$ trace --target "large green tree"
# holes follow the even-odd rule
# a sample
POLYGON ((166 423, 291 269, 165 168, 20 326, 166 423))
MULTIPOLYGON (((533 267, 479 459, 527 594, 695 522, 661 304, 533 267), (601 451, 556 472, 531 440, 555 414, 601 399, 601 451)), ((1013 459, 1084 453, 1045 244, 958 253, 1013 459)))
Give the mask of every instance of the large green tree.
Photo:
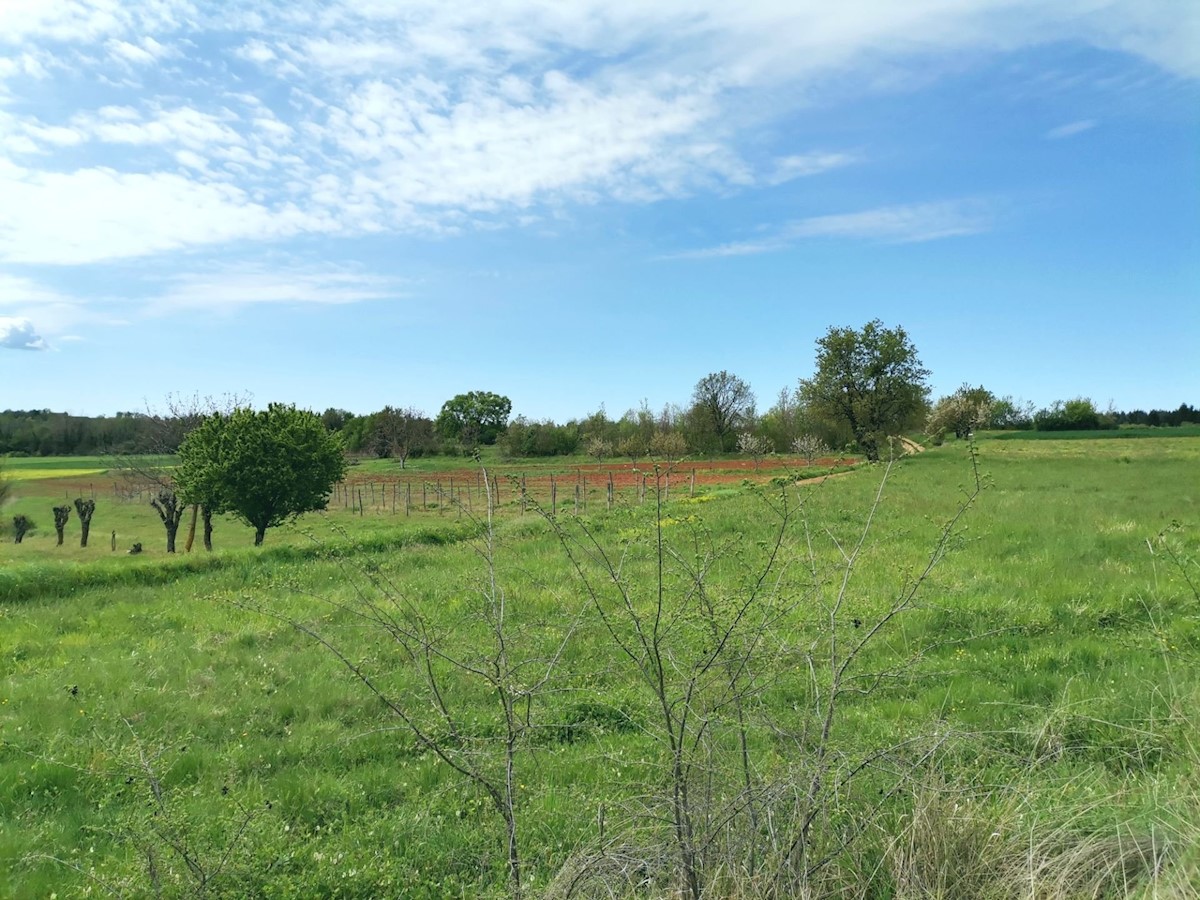
POLYGON ((690 414, 697 441, 719 452, 727 452, 736 448, 738 432, 750 424, 754 413, 755 397, 748 384, 737 376, 723 370, 719 372, 708 374, 697 383, 694 389, 690 414))
POLYGON ((494 444, 507 425, 512 406, 511 401, 508 397, 485 391, 473 391, 455 396, 444 404, 436 420, 437 430, 445 437, 457 440, 466 447, 473 447, 479 444, 494 444))
POLYGON ((887 437, 919 423, 927 405, 929 371, 922 366, 916 349, 902 327, 887 328, 876 318, 859 329, 831 327, 817 342, 816 372, 812 378, 800 382, 801 395, 810 414, 832 426, 845 426, 870 460, 879 460, 881 446, 887 437))
POLYGON ((324 509, 333 486, 344 476, 346 465, 339 437, 330 433, 316 414, 287 405, 271 404, 266 410, 236 409, 231 414, 212 414, 188 435, 179 449, 180 464, 174 477, 185 502, 204 504, 213 512, 232 512, 255 529, 255 546, 262 545, 266 530, 306 512, 324 509))

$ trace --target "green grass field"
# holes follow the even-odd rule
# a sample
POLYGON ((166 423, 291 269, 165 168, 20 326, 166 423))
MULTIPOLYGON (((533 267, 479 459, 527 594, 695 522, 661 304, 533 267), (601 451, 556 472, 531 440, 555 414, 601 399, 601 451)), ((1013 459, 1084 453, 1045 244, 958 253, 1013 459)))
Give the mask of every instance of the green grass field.
MULTIPOLYGON (((612 510, 594 494, 581 521, 560 495, 561 540, 549 523, 505 495, 492 555, 480 544, 482 504, 392 513, 389 496, 362 510, 342 504, 272 533, 257 551, 245 525, 218 522, 215 554, 164 555, 161 527, 143 502, 122 502, 87 460, 9 460, 16 496, 4 516, 29 510, 40 530, 0 554, 0 896, 191 896, 266 897, 503 896, 507 891, 503 823, 485 792, 437 757, 337 657, 294 626, 303 625, 336 646, 455 761, 503 781, 505 717, 498 693, 520 700, 512 786, 526 891, 563 896, 563 873, 587 858, 607 891, 670 894, 672 757, 654 692, 615 641, 637 638, 582 540, 582 526, 612 555, 640 622, 657 607, 657 535, 665 541, 662 642, 668 690, 698 688, 686 704, 708 723, 694 738, 693 802, 713 897, 764 893, 777 826, 822 771, 821 804, 804 849, 815 896, 954 897, 991 896, 1093 896, 1063 871, 1087 870, 1111 895, 1188 897, 1200 875, 1200 719, 1200 577, 1200 437, 1088 440, 981 440, 978 457, 986 488, 948 536, 945 557, 900 609, 974 480, 969 453, 957 442, 902 460, 891 473, 840 605, 832 606, 883 474, 879 466, 788 492, 790 521, 781 526, 777 490, 728 484, 689 493, 675 486, 663 514, 625 494, 612 510), (48 505, 97 474, 92 546, 81 550, 73 517, 65 547, 56 547, 48 505), (830 658, 881 626, 848 673, 827 740, 820 739, 830 658), (409 655, 380 622, 420 621, 433 655, 409 655), (721 665, 694 675, 714 650, 713 623, 733 633, 721 665), (486 611, 494 610, 503 591, 505 655, 499 663, 486 611), (735 705, 723 692, 734 659, 745 689, 735 705), (567 556, 564 539, 599 592, 594 604, 567 556), (1020 873, 1037 869, 1040 887, 1019 892, 1020 873), (488 687, 489 666, 505 671, 501 693, 488 687), (136 558, 123 552, 134 538, 148 549, 136 558), (441 697, 428 694, 427 671, 437 675, 441 697)), ((581 878, 583 896, 605 893, 581 878)), ((416 473, 446 467, 420 459, 416 473)))

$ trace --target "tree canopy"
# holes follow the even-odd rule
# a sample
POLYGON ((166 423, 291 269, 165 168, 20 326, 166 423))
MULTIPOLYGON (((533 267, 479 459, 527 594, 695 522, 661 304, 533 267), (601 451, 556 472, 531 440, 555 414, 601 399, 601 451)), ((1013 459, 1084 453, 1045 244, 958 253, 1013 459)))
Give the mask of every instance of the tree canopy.
POLYGON ((991 421, 995 396, 982 386, 974 387, 964 383, 957 391, 938 400, 927 418, 925 431, 935 443, 941 444, 946 433, 953 432, 956 439, 966 438, 977 428, 987 426, 991 421))
POLYGON ((317 414, 288 405, 272 404, 265 410, 237 409, 230 413, 210 415, 188 435, 179 449, 180 464, 174 476, 184 502, 206 504, 213 512, 231 512, 256 529, 255 544, 261 546, 266 530, 306 512, 323 509, 334 485, 344 476, 346 465, 339 438, 329 433, 317 414))
POLYGON ((460 394, 445 402, 436 420, 438 431, 446 437, 458 440, 466 447, 473 447, 478 444, 493 445, 506 427, 512 407, 511 401, 508 397, 485 391, 472 391, 464 394, 460 394))
POLYGON ((916 350, 902 327, 888 329, 876 318, 859 329, 831 327, 817 342, 816 372, 812 378, 800 381, 801 393, 811 414, 833 425, 844 425, 870 460, 879 460, 880 446, 887 437, 915 424, 925 410, 929 389, 927 382, 929 371, 923 367, 916 350))
POLYGON ((697 434, 700 439, 712 444, 717 451, 726 452, 735 449, 739 430, 752 419, 755 401, 755 397, 747 383, 737 376, 723 370, 708 375, 701 379, 694 388, 691 414, 694 418, 697 434))

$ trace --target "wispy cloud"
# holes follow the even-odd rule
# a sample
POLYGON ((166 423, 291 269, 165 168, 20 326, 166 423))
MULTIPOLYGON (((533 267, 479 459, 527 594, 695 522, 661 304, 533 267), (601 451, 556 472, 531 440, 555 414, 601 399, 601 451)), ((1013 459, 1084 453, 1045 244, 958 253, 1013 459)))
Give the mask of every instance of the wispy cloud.
POLYGON ((985 232, 993 226, 993 216, 986 206, 975 201, 956 201, 883 207, 858 212, 811 217, 790 222, 769 231, 762 237, 742 242, 735 242, 669 255, 667 259, 699 259, 762 254, 785 249, 805 240, 824 239, 868 240, 895 244, 924 242, 985 232))
MULTIPOLYGON (((1200 75, 1200 7, 1186 2, 985 0, 959 4, 936 0, 829 2, 634 0, 531 0, 470 4, 428 0, 332 0, 326 3, 251 0, 233 7, 182 0, 73 0, 69 4, 8 0, 0 10, 0 261, 75 265, 310 233, 346 235, 387 232, 440 235, 477 227, 504 227, 575 205, 611 201, 628 204, 778 185, 865 161, 857 149, 813 146, 777 135, 764 147, 772 121, 818 101, 831 73, 850 90, 870 91, 943 55, 1012 49, 1064 39, 1134 53, 1180 75, 1200 75), (56 105, 20 104, 21 87, 50 78, 61 84, 56 105)), ((812 221, 813 234, 870 233, 885 240, 930 239, 964 231, 886 222, 882 219, 812 221)), ((1078 134, 1085 123, 1069 123, 1046 136, 1078 134)), ((729 245, 723 252, 763 252, 759 244, 729 245)))
POLYGON ((19 350, 47 350, 48 346, 42 337, 35 331, 33 324, 28 319, 15 317, 0 316, 0 349, 19 350))
POLYGON ((189 310, 226 310, 247 305, 268 304, 327 304, 338 305, 400 298, 406 294, 396 280, 336 269, 288 271, 257 268, 181 275, 171 280, 165 289, 147 301, 146 311, 159 314, 189 310))
POLYGON ((813 176, 862 161, 858 154, 840 152, 812 153, 786 156, 776 161, 774 171, 765 177, 764 181, 771 185, 779 185, 797 178, 813 176))
POLYGON ((1090 119, 1070 122, 1051 129, 1045 133, 1044 138, 1051 140, 1056 140, 1068 138, 1090 130, 1096 127, 1098 122, 1090 119))

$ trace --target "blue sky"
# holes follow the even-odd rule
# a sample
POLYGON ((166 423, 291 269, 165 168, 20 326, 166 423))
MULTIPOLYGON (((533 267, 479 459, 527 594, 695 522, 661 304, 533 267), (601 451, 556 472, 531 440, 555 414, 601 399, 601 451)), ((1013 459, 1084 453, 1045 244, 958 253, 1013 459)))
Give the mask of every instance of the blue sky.
POLYGON ((1189 0, 857 0, 842 1, 578 0, 243 2, 234 5, 178 0, 0 0, 0 408, 47 408, 92 414, 159 406, 166 394, 251 394, 254 399, 369 412, 390 403, 435 413, 452 394, 478 389, 508 394, 517 414, 558 419, 687 401, 698 378, 724 368, 751 382, 762 408, 812 370, 815 340, 830 326, 858 326, 875 317, 909 331, 940 395, 967 381, 1038 404, 1080 395, 1125 409, 1200 400, 1200 6, 1189 0))

